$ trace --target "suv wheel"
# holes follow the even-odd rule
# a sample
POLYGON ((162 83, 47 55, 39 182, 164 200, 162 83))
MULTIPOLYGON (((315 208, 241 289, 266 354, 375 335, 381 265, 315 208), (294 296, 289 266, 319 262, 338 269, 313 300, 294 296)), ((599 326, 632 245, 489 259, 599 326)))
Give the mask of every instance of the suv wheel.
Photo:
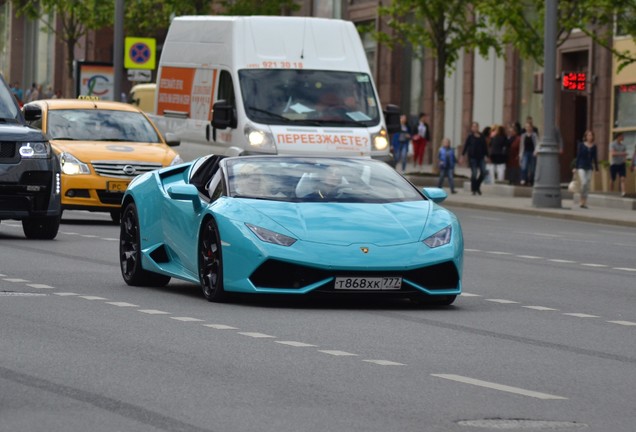
POLYGON ((23 231, 26 237, 30 239, 54 239, 57 235, 60 223, 60 216, 53 216, 51 217, 43 217, 31 218, 22 220, 23 231))

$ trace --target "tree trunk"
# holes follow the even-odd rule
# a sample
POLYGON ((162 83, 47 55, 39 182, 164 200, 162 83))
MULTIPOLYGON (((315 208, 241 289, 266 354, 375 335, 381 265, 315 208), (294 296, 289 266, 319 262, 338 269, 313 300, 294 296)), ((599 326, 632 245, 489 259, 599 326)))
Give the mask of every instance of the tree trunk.
MULTIPOLYGON (((76 44, 76 40, 70 39, 66 41, 67 56, 66 61, 67 74, 66 75, 64 96, 68 98, 74 98, 78 96, 75 93, 75 83, 73 77, 74 73, 73 69, 74 63, 74 48, 76 44)), ((79 79, 79 77, 76 78, 79 79)))
POLYGON ((445 88, 446 66, 446 56, 445 47, 441 47, 437 50, 436 67, 436 81, 435 113, 432 140, 432 163, 433 173, 439 174, 438 156, 444 134, 445 118, 445 88))

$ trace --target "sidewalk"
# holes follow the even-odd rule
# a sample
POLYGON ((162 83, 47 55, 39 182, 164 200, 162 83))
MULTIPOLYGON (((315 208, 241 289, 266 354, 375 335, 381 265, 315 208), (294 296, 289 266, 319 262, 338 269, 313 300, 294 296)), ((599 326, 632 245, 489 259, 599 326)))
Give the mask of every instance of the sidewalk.
MULTIPOLYGON (((615 195, 591 193, 588 198, 589 209, 581 209, 577 203, 576 197, 565 189, 561 189, 562 197, 562 208, 538 208, 532 206, 532 187, 516 186, 501 184, 483 184, 481 188, 483 195, 472 195, 470 188, 470 169, 465 167, 455 167, 457 194, 449 194, 443 205, 449 207, 459 207, 501 211, 510 213, 535 215, 540 216, 605 224, 617 226, 636 227, 636 198, 622 198, 615 195)), ((409 164, 404 174, 413 184, 420 187, 437 185, 437 177, 432 177, 432 165, 425 165, 422 171, 416 170, 409 164)), ((447 179, 444 183, 445 190, 449 192, 447 179)))

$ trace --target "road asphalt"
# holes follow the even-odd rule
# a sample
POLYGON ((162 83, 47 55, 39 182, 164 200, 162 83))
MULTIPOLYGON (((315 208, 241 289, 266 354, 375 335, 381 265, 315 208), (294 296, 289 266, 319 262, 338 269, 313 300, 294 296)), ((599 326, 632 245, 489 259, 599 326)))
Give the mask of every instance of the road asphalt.
MULTIPOLYGON (((456 193, 451 195, 448 185, 448 180, 444 181, 444 189, 449 193, 448 198, 441 204, 448 207, 458 207, 493 210, 511 213, 525 214, 619 226, 636 227, 636 199, 632 197, 623 198, 615 194, 600 194, 590 193, 588 200, 588 209, 580 208, 578 201, 578 194, 573 196, 566 188, 562 188, 561 208, 546 208, 534 206, 532 196, 533 188, 526 186, 515 186, 504 184, 482 184, 482 195, 472 195, 469 182, 470 170, 464 167, 455 167, 456 193)), ((437 186, 437 177, 432 175, 432 165, 426 165, 417 169, 408 166, 403 175, 416 186, 437 186)))

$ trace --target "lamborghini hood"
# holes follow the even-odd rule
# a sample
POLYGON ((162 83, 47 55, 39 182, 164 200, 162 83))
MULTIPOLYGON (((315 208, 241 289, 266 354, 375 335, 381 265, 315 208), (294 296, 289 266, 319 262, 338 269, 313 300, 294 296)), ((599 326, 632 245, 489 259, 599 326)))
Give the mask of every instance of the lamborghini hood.
POLYGON ((286 230, 300 240, 319 243, 343 245, 362 243, 385 246, 416 242, 420 240, 430 212, 431 201, 423 201, 380 204, 358 203, 288 203, 260 201, 251 207, 261 216, 265 216, 286 230))

